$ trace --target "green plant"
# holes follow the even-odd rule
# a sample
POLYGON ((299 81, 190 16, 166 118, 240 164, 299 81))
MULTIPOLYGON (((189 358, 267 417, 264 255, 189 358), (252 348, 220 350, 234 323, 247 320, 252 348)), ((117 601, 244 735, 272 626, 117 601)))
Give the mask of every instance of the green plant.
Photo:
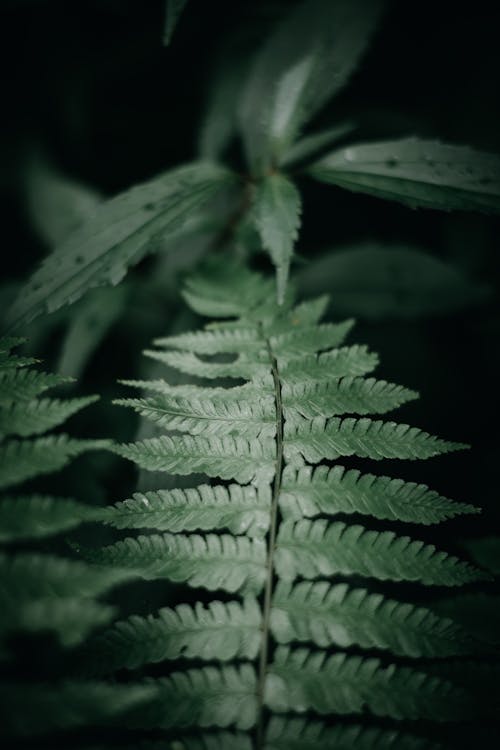
MULTIPOLYGON (((72 539, 72 550, 87 559, 84 578, 94 586, 90 592, 73 581, 61 599, 37 558, 9 573, 12 589, 20 592, 33 569, 50 590, 41 600, 29 586, 26 605, 16 594, 6 632, 52 628, 71 655, 73 682, 3 691, 14 733, 107 725, 103 742, 177 750, 368 748, 435 748, 434 739, 449 739, 434 723, 486 718, 494 712, 496 661, 489 671, 483 657, 494 652, 498 638, 470 613, 475 608, 491 619, 497 602, 487 591, 442 598, 442 589, 488 581, 497 570, 497 538, 469 544, 468 553, 480 568, 436 548, 424 527, 479 510, 474 506, 450 501, 422 484, 369 473, 364 460, 423 459, 467 447, 379 417, 418 397, 414 391, 371 377, 379 358, 363 345, 343 345, 354 321, 320 323, 330 304, 327 295, 299 302, 289 275, 301 223, 303 177, 415 207, 500 212, 500 164, 499 157, 415 137, 349 145, 354 126, 346 121, 304 136, 302 130, 349 79, 376 28, 383 2, 315 0, 295 5, 249 66, 246 59, 222 71, 201 128, 199 161, 179 167, 100 204, 93 196, 81 223, 43 262, 10 310, 10 325, 22 328, 43 314, 71 305, 95 287, 118 283, 147 253, 159 253, 151 274, 133 280, 125 296, 96 290, 80 301, 60 361, 63 371, 80 372, 99 339, 135 297, 143 305, 168 289, 175 302, 175 263, 188 246, 186 267, 209 255, 187 279, 183 295, 193 313, 216 319, 199 332, 172 332, 157 341, 147 356, 170 368, 169 383, 155 374, 122 383, 142 389, 140 396, 115 400, 153 424, 159 435, 108 448, 144 469, 167 474, 168 489, 138 491, 122 503, 95 507, 39 496, 3 501, 4 540, 74 529, 83 521, 94 522, 98 541, 110 530, 145 529, 152 532, 92 546, 85 537, 72 539), (173 589, 157 615, 141 604, 141 611, 88 638, 91 629, 110 621, 116 611, 88 596, 131 581, 167 580, 199 589, 194 599, 173 589), (264 266, 263 249, 276 269, 276 282, 253 269, 264 266), (236 169, 235 143, 242 144, 245 165, 236 169), (23 726, 27 690, 31 727, 23 726), (188 478, 172 489, 171 475, 188 478), (419 524, 415 540, 406 525, 419 524), (331 463, 353 457, 353 465, 331 463)), ((415 274, 432 281, 430 300, 411 300, 408 309, 444 309, 485 298, 485 290, 412 248, 382 248, 370 246, 333 254, 331 266, 358 280, 383 268, 382 283, 410 268, 405 287, 411 289, 415 274)), ((68 402, 31 401, 36 394, 21 377, 8 398, 2 424, 22 435, 54 425, 88 400, 68 402)), ((24 443, 4 448, 6 477, 21 481, 31 474, 18 474, 24 443)), ((59 462, 64 438, 48 438, 42 460, 30 455, 26 470, 45 468, 49 449, 56 445, 59 462)), ((185 2, 171 2, 164 35, 167 44, 185 2)), ((56 376, 34 376, 40 387, 61 382, 56 376)), ((388 302, 366 305, 375 318, 388 302)))

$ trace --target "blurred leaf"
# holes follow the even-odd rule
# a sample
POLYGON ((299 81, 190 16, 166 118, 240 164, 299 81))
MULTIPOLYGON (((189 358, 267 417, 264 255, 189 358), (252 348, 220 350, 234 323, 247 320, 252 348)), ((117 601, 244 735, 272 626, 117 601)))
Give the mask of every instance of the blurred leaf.
POLYGON ((496 575, 500 575, 500 537, 491 536, 482 538, 469 540, 463 544, 474 562, 490 571, 496 575))
POLYGON ((340 139, 345 135, 351 132, 355 127, 353 123, 345 122, 322 131, 305 136, 292 145, 290 149, 286 151, 280 162, 280 167, 288 167, 295 163, 309 158, 317 152, 325 148, 335 141, 340 139))
POLYGON ((163 43, 166 47, 170 44, 174 31, 178 23, 180 16, 184 9, 187 3, 187 0, 166 0, 165 7, 165 22, 163 38, 163 43))
POLYGON ((475 210, 490 213, 500 213, 500 157, 459 146, 446 145, 435 141, 426 141, 415 138, 408 138, 399 140, 353 145, 331 153, 313 165, 309 171, 311 175, 321 181, 337 185, 347 189, 401 202, 413 208, 422 207, 441 209, 475 210))
POLYGON ((233 177, 227 170, 208 163, 194 163, 171 170, 148 182, 134 187, 97 207, 93 214, 52 253, 47 257, 20 294, 10 312, 7 322, 14 327, 23 326, 44 312, 51 312, 76 301, 89 289, 107 284, 117 285, 125 275, 129 266, 138 262, 146 253, 158 250, 163 244, 166 236, 179 231, 192 212, 233 177))
POLYGON ((352 315, 369 318, 395 317, 400 318, 447 313, 483 301, 487 296, 489 290, 470 280, 457 268, 417 249, 407 246, 382 246, 367 241, 332 252, 312 262, 296 277, 302 292, 306 294, 330 293, 333 311, 339 315, 352 315))
POLYGON ((277 280, 277 295, 279 304, 283 303, 289 272, 289 268, 295 242, 298 236, 298 230, 300 225, 301 203, 300 195, 294 184, 285 175, 275 173, 264 177, 256 187, 253 210, 255 224, 260 235, 263 247, 268 251, 276 268, 277 280))
POLYGON ((79 378, 92 355, 99 346, 112 326, 125 311, 129 295, 129 290, 126 284, 118 287, 92 290, 85 298, 78 303, 75 314, 70 317, 68 327, 65 333, 57 369, 59 373, 75 378, 79 378))
POLYGON ((278 160, 295 139, 303 125, 315 115, 332 96, 342 89, 355 69, 370 40, 377 23, 383 2, 376 0, 306 0, 295 8, 272 35, 257 56, 242 98, 241 109, 241 127, 248 162, 254 172, 264 170, 278 160))
POLYGON ((29 161, 24 178, 25 201, 29 216, 34 228, 42 240, 50 247, 62 242, 73 230, 77 228, 102 200, 102 196, 96 191, 64 175, 51 166, 49 162, 38 156, 29 161))

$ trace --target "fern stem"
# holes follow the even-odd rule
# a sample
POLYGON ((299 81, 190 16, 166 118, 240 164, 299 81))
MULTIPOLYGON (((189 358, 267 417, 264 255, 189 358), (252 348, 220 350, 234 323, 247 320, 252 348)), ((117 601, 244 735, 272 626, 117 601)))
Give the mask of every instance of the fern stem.
POLYGON ((281 386, 277 361, 273 354, 269 341, 266 340, 266 346, 270 357, 275 395, 276 417, 276 465, 271 506, 271 515, 268 542, 266 566, 267 570, 264 594, 261 649, 260 648, 257 692, 258 712, 256 735, 256 750, 261 750, 264 745, 264 695, 269 656, 270 624, 270 619, 274 577, 274 558, 278 521, 278 500, 281 489, 283 468, 283 447, 284 419, 282 401, 281 386))

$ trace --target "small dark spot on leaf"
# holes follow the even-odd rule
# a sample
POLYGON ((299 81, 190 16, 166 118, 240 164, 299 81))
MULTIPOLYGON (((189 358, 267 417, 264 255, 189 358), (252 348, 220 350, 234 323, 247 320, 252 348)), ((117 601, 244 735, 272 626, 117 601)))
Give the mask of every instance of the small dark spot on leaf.
POLYGON ((386 166, 393 168, 397 166, 398 162, 397 158, 391 157, 386 160, 386 166))
POLYGON ((151 202, 144 204, 144 209, 148 211, 154 211, 156 207, 156 204, 152 202, 151 202))

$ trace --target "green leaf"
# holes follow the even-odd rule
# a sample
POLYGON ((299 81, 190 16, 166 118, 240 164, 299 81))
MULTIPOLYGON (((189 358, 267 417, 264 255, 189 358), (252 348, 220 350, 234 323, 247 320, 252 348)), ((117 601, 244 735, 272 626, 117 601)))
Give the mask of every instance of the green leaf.
POLYGON ((232 330, 199 331, 183 333, 175 336, 164 337, 155 339, 153 343, 158 347, 179 349, 197 354, 210 355, 229 353, 235 353, 248 355, 257 354, 265 349, 265 344, 261 336, 259 337, 257 329, 253 328, 239 328, 232 330))
POLYGON ((104 440, 83 440, 73 439, 63 434, 55 436, 44 437, 33 440, 10 440, 0 446, 0 488, 11 486, 43 474, 50 473, 63 468, 71 459, 89 450, 110 448, 110 441, 104 440))
POLYGON ((0 405, 3 406, 12 402, 29 401, 48 389, 52 388, 59 385, 72 382, 72 378, 66 377, 56 374, 42 372, 30 369, 7 369, 0 372, 0 405))
POLYGON ((407 667, 383 666, 379 660, 346 655, 342 653, 328 656, 322 652, 310 652, 305 649, 290 650, 286 647, 279 647, 269 671, 266 687, 266 703, 271 710, 281 713, 292 710, 300 713, 312 707, 317 713, 358 714, 367 711, 377 716, 384 716, 400 719, 460 720, 477 714, 477 709, 470 695, 446 681, 430 676, 407 667))
POLYGON ((323 182, 334 184, 347 189, 401 202, 413 207, 483 211, 487 213, 500 213, 500 158, 496 155, 473 151, 472 149, 413 138, 399 140, 353 145, 326 156, 311 167, 310 172, 312 176, 323 182))
POLYGON ((0 498, 0 542, 6 542, 27 539, 42 538, 65 531, 78 526, 84 521, 100 518, 100 509, 80 503, 72 499, 41 495, 23 496, 0 498))
POLYGON ((155 492, 135 493, 133 497, 108 508, 99 509, 100 518, 105 522, 117 528, 150 528, 159 531, 177 532, 226 528, 234 534, 245 534, 249 536, 262 537, 268 531, 271 499, 270 488, 266 485, 257 487, 232 484, 227 487, 202 485, 195 488, 166 490, 159 490, 155 492))
POLYGON ((284 155, 279 163, 281 168, 287 168, 305 160, 328 146, 333 142, 339 140, 352 131, 355 126, 349 122, 345 122, 322 131, 305 136, 292 145, 284 155))
POLYGON ((91 550, 82 550, 82 554, 90 561, 103 565, 108 565, 118 570, 127 570, 147 580, 166 578, 175 582, 186 582, 195 587, 203 587, 210 590, 223 589, 232 593, 240 590, 256 594, 261 590, 265 576, 265 546, 263 540, 225 535, 177 535, 168 533, 161 535, 139 536, 135 538, 128 538, 103 548, 91 550))
POLYGON ((266 735, 266 742, 264 750, 354 750, 421 750, 443 750, 441 746, 424 739, 392 729, 383 729, 353 725, 329 727, 320 722, 307 720, 300 718, 283 718, 279 716, 274 716, 270 720, 266 735))
POLYGON ((23 326, 45 311, 51 312, 74 302, 91 288, 121 281, 130 265, 137 263, 146 253, 157 249, 169 234, 179 231, 192 212, 233 177, 225 170, 212 164, 194 163, 167 172, 149 182, 137 186, 99 205, 91 216, 52 253, 45 260, 22 291, 10 312, 8 321, 11 326, 23 326))
POLYGON ((303 127, 325 104, 330 98, 341 90, 355 69, 369 42, 379 17, 382 3, 375 0, 307 0, 294 8, 265 44, 257 56, 242 97, 240 122, 248 161, 254 173, 263 171, 284 155, 303 127))
POLYGON ((460 654, 476 653, 481 650, 478 643, 459 626, 448 619, 439 617, 428 609, 392 600, 380 594, 372 594, 365 590, 349 588, 346 584, 331 585, 325 581, 310 583, 305 581, 294 585, 280 580, 274 592, 271 614, 271 631, 278 642, 284 644, 294 641, 309 641, 322 648, 327 648, 333 645, 345 648, 356 645, 369 649, 385 649, 397 655, 413 657, 443 657, 460 654))
POLYGON ((105 723, 135 706, 143 706, 157 694, 152 685, 143 684, 111 685, 101 682, 91 681, 66 682, 58 684, 15 682, 11 681, 0 686, 0 701, 2 706, 3 728, 7 735, 34 736, 52 731, 105 723))
POLYGON ((178 23, 180 17, 187 3, 187 0, 166 0, 165 7, 165 23, 163 37, 163 42, 164 46, 169 46, 175 29, 178 23))
POLYGON ((354 320, 347 320, 340 323, 326 323, 313 326, 302 326, 276 336, 272 336, 270 340, 271 349, 278 360, 279 366, 291 359, 302 357, 328 348, 340 346, 354 325, 354 320))
POLYGON ((0 411, 0 438, 9 435, 16 435, 24 437, 43 433, 59 425, 71 416, 90 404, 95 402, 99 399, 97 395, 72 399, 53 399, 45 398, 40 400, 36 399, 15 402, 0 411))
POLYGON ((463 544, 466 549, 471 556, 474 562, 490 571, 495 575, 500 575, 500 537, 496 536, 488 536, 481 538, 469 540, 463 544))
POLYGON ((457 267, 441 260, 416 247, 401 245, 382 246, 372 242, 356 244, 328 253, 309 263, 301 272, 298 278, 300 288, 305 293, 314 294, 323 291, 331 292, 336 315, 352 315, 376 320, 388 317, 399 318, 411 318, 426 315, 447 314, 485 301, 489 295, 488 287, 477 283, 468 277, 457 267))
POLYGON ((378 365, 378 355, 368 351, 366 346, 354 345, 336 349, 313 356, 305 356, 280 363, 280 377, 284 384, 288 385, 307 380, 312 383, 313 381, 322 382, 328 382, 335 378, 364 375, 372 371, 378 365))
POLYGON ((419 582, 428 585, 455 586, 479 580, 489 580, 489 576, 465 562, 422 542, 388 531, 382 532, 371 531, 359 525, 349 525, 339 522, 330 524, 324 520, 313 521, 303 520, 296 523, 287 519, 280 526, 275 557, 276 572, 284 581, 292 581, 299 576, 310 580, 318 576, 345 575, 356 575, 383 580, 419 582))
POLYGON ((259 648, 261 615, 259 606, 254 599, 245 599, 242 605, 236 601, 225 602, 211 601, 206 607, 198 601, 193 607, 183 603, 174 609, 164 608, 160 610, 157 617, 150 615, 143 617, 134 616, 118 622, 91 642, 83 654, 92 674, 107 674, 122 668, 133 669, 148 664, 181 657, 186 658, 198 658, 210 661, 230 661, 238 658, 251 660, 256 658, 259 648))
POLYGON ((330 460, 343 456, 353 455, 379 460, 385 458, 412 459, 424 459, 448 452, 468 448, 466 444, 447 442, 409 425, 366 418, 357 419, 351 418, 326 420, 322 417, 306 420, 295 417, 285 422, 285 457, 293 462, 297 454, 301 454, 308 462, 316 463, 325 458, 330 460))
POLYGON ((290 179, 280 173, 273 173, 263 177, 256 187, 253 206, 253 215, 256 227, 260 236, 263 248, 268 251, 276 268, 277 280, 277 296, 279 304, 283 304, 289 269, 295 243, 300 225, 301 203, 300 194, 290 179))
POLYGON ((139 414, 165 429, 189 433, 195 436, 199 435, 223 437, 229 435, 238 435, 249 440, 260 438, 274 438, 276 430, 276 420, 274 404, 271 397, 263 398, 259 401, 244 399, 231 401, 220 398, 198 398, 195 393, 187 398, 162 395, 140 399, 119 399, 112 402, 118 405, 131 407, 139 414))
POLYGON ((416 392, 382 380, 346 377, 345 378, 322 383, 306 381, 283 387, 282 396, 285 414, 299 414, 310 419, 316 416, 331 417, 337 415, 349 413, 362 414, 379 414, 394 410, 406 402, 418 398, 416 392))
POLYGON ((114 452, 136 463, 142 468, 152 471, 163 471, 183 475, 202 473, 223 479, 233 479, 242 484, 250 482, 259 483, 271 479, 274 473, 275 444, 273 439, 249 440, 238 437, 196 437, 188 436, 176 437, 162 436, 135 443, 110 447, 114 452))
POLYGON ((228 666, 217 668, 212 666, 175 673, 169 677, 145 683, 155 687, 156 695, 151 701, 132 712, 126 724, 135 727, 166 729, 173 727, 223 727, 234 726, 238 729, 249 730, 254 726, 257 714, 256 677, 252 666, 245 663, 238 667, 228 666))
POLYGON ((146 350, 145 355, 175 369, 187 374, 210 379, 226 378, 248 379, 258 376, 265 376, 269 370, 269 366, 258 362, 253 362, 240 356, 236 360, 229 362, 217 362, 205 361, 190 352, 146 350))
POLYGON ((330 469, 325 466, 311 467, 305 466, 295 470, 292 466, 285 467, 280 496, 280 507, 285 516, 292 517, 296 519, 324 514, 333 515, 339 513, 350 514, 357 513, 374 516, 375 518, 424 524, 434 524, 462 514, 471 513, 479 513, 480 509, 468 504, 455 502, 439 495, 425 485, 371 474, 362 474, 356 469, 347 470, 342 466, 338 465, 330 469))

